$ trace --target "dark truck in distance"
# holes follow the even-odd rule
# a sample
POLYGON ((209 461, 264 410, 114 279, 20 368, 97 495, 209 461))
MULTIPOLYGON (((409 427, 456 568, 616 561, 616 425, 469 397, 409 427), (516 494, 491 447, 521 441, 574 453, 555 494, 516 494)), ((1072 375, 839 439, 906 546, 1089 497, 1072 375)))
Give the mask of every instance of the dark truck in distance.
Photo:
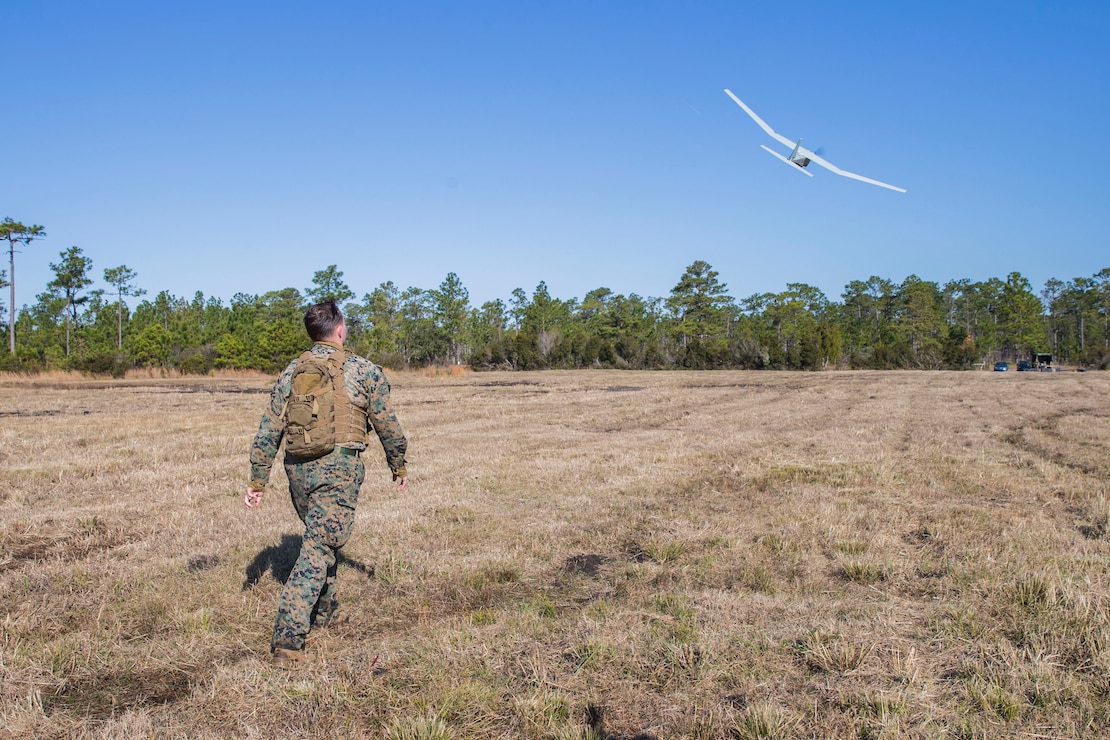
POLYGON ((1054 372, 1056 369, 1053 364, 1053 357, 1051 353, 1032 353, 1032 360, 1030 370, 1038 370, 1042 372, 1054 372))
POLYGON ((1029 360, 1019 360, 1016 365, 1017 372, 1031 372, 1035 371, 1046 372, 1054 372, 1058 369, 1053 365, 1053 356, 1049 353, 1042 353, 1032 352, 1029 360))

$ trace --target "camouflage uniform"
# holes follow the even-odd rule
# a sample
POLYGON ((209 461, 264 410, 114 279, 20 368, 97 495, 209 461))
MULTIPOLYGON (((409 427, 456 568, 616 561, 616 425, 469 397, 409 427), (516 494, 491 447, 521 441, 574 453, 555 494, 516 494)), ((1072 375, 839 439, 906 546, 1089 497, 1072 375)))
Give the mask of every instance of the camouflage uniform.
MULTIPOLYGON (((282 590, 271 646, 295 650, 301 649, 313 623, 326 624, 338 606, 335 595, 336 553, 349 540, 360 488, 365 476, 365 468, 359 454, 367 446, 362 442, 337 442, 337 447, 330 453, 314 460, 299 461, 286 456, 284 463, 293 505, 306 527, 298 559, 282 590)), ((404 478, 407 441, 389 401, 389 385, 380 367, 357 355, 349 354, 344 364, 345 387, 352 404, 366 410, 368 425, 376 434, 384 449, 387 463, 395 476, 404 478)), ((262 418, 250 452, 251 474, 250 488, 264 490, 284 432, 283 413, 291 388, 295 360, 280 375, 271 393, 271 401, 262 418)), ((316 342, 310 351, 317 356, 325 356, 339 349, 339 345, 328 342, 316 342)))

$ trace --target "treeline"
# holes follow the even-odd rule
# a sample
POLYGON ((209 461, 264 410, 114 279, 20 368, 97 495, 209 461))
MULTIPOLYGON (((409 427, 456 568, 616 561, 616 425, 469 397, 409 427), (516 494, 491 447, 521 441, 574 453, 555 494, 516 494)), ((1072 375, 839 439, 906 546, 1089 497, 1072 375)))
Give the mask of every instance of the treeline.
MULTIPOLYGON (((709 263, 694 261, 665 298, 617 294, 601 286, 580 299, 553 297, 543 281, 529 294, 517 287, 508 298, 472 306, 466 289, 453 272, 436 288, 404 288, 385 282, 357 298, 335 264, 316 273, 308 289, 286 288, 257 295, 238 293, 227 302, 198 293, 187 299, 162 291, 130 308, 126 299, 146 295, 136 284, 138 273, 123 265, 102 271, 103 287, 94 288, 92 260, 72 246, 51 267, 57 276, 10 320, 11 351, 0 358, 0 369, 25 371, 64 369, 119 375, 134 367, 163 367, 196 374, 222 368, 277 371, 306 347, 302 313, 308 304, 330 296, 343 304, 350 330, 348 347, 388 367, 407 368, 439 364, 469 364, 478 369, 610 368, 671 369, 971 368, 997 359, 1025 359, 1033 352, 1051 352, 1058 362, 1103 369, 1110 365, 1110 267, 1088 278, 1049 281, 1038 294, 1019 272, 981 282, 954 280, 941 285, 911 275, 899 283, 876 276, 848 283, 838 301, 807 284, 788 284, 785 291, 734 299, 709 263)), ((7 284, 8 273, 0 270, 0 282, 7 284)))

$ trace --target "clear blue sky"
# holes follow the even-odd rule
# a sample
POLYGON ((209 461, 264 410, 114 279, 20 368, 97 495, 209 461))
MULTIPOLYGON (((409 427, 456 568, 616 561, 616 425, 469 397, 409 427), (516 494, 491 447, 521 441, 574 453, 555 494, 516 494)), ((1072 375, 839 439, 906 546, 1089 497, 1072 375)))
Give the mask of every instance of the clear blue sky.
POLYGON ((314 272, 335 263, 359 298, 384 281, 430 289, 457 272, 475 305, 545 281, 554 297, 579 299, 595 287, 664 298, 694 259, 709 261, 737 299, 804 281, 838 301, 847 281, 869 277, 982 280, 1021 271, 1038 292, 1048 278, 1087 277, 1109 265, 1110 190, 1104 152, 1110 115, 1110 2, 801 2, 792 4, 724 2, 60 2, 18 0, 0 6, 4 33, 1 216, 46 226, 48 237, 17 256, 17 304, 30 304, 52 276, 48 263, 73 244, 93 259, 98 287, 104 268, 125 264, 139 273, 138 286, 187 298, 309 287, 314 272), (727 86, 786 137, 802 137, 840 167, 909 189, 903 195, 816 170, 812 179, 793 172, 758 148, 775 144, 721 91, 727 86))

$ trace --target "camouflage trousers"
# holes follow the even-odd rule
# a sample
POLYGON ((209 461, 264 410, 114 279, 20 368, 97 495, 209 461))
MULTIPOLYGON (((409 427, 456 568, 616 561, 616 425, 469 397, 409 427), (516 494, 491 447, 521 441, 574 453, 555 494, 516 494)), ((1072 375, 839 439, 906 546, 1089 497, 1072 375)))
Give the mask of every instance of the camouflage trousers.
POLYGON ((365 476, 364 464, 358 456, 342 454, 338 449, 318 459, 301 462, 286 459, 284 467, 287 474, 292 502, 305 527, 299 556, 282 590, 272 640, 272 647, 301 650, 314 621, 326 621, 338 606, 335 591, 337 553, 350 538, 360 488, 365 476))

